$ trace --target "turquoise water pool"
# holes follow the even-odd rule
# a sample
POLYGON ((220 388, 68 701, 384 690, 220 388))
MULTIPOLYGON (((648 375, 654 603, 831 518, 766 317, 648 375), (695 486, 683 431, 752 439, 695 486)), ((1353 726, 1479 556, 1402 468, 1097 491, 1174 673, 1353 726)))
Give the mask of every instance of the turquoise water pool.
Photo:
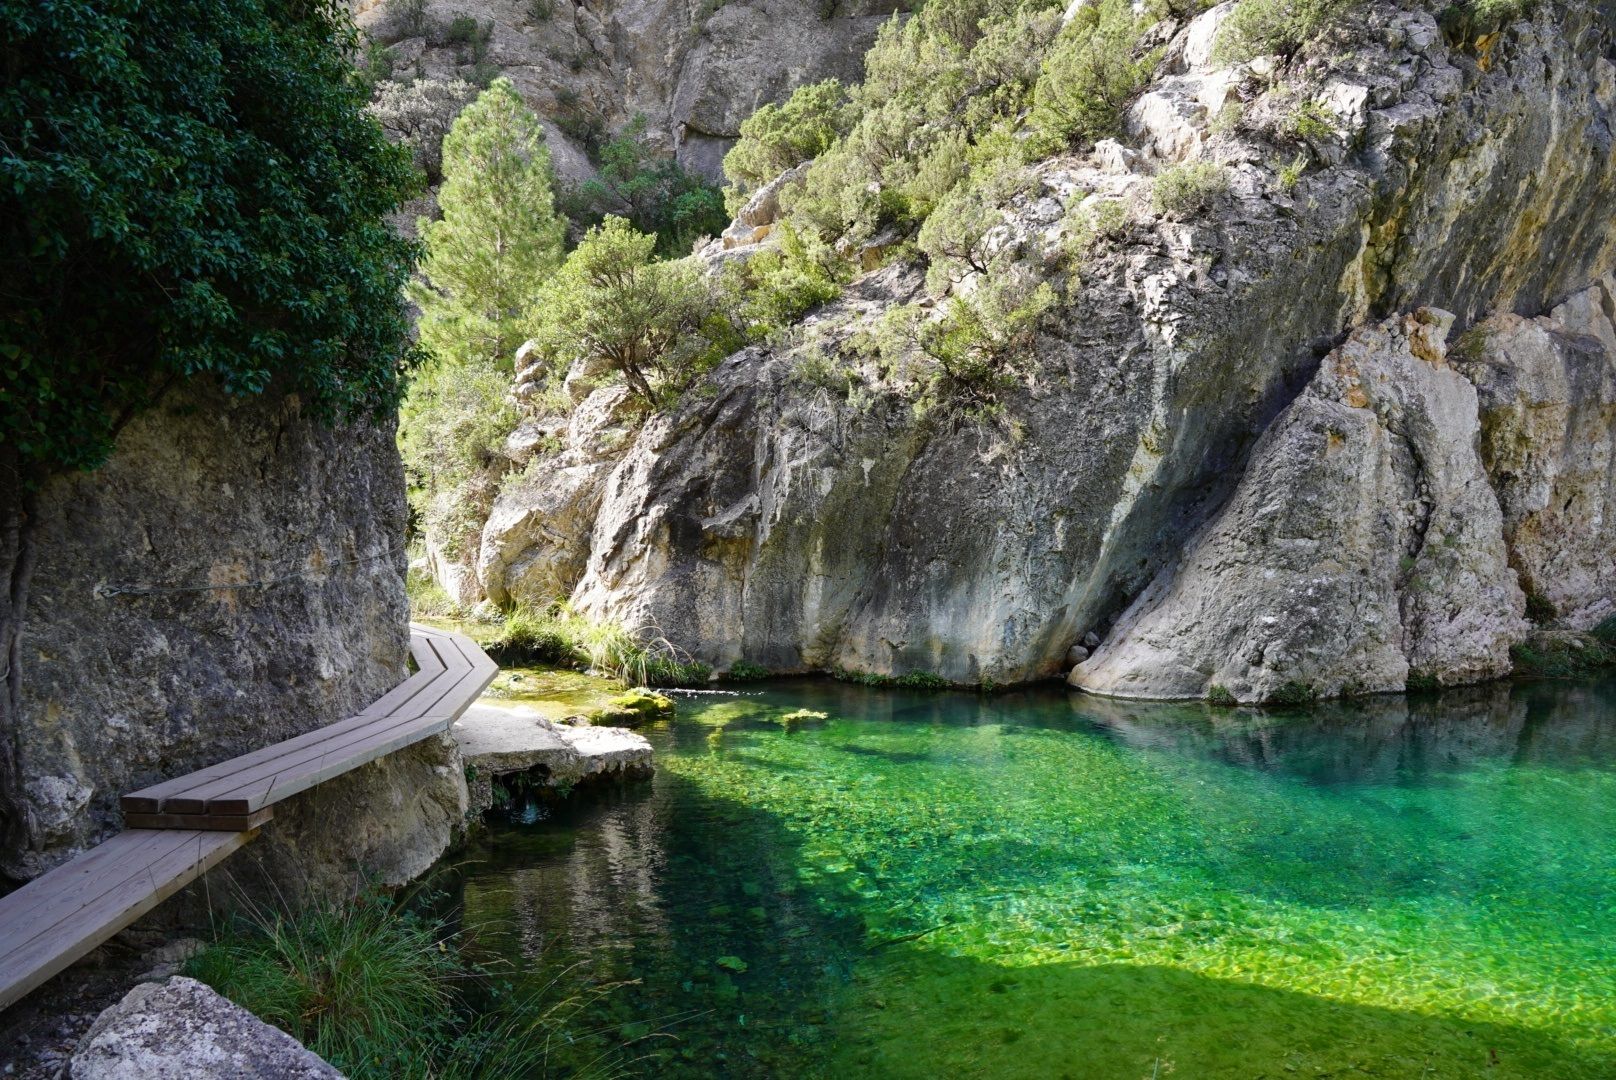
POLYGON ((752 694, 684 698, 678 720, 647 732, 660 756, 653 783, 590 793, 491 828, 457 861, 455 892, 479 955, 533 984, 566 967, 616 986, 587 1011, 587 1022, 632 1043, 636 1075, 705 1077, 1554 1077, 1616 1077, 1616 682, 1523 684, 1280 713, 1105 701, 1052 688, 990 696, 909 693, 806 680, 770 685, 752 694))

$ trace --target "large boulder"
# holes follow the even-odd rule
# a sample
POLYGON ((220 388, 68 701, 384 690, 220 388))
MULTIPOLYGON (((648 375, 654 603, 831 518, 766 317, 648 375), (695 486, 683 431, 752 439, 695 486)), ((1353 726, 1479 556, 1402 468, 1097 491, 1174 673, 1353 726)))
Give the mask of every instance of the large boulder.
POLYGON ((76 1048, 70 1063, 71 1080, 342 1080, 342 1074, 285 1032, 269 1025, 195 980, 178 976, 161 982, 138 984, 117 1003, 103 1011, 76 1048))
POLYGON ((1480 432, 1475 388, 1446 362, 1445 338, 1454 316, 1426 309, 1358 330, 1324 361, 1314 379, 1264 434, 1232 499, 1127 610, 1096 655, 1072 670, 1070 683, 1101 694, 1157 698, 1200 698, 1219 686, 1242 702, 1404 689, 1412 681, 1451 686, 1496 677, 1510 671, 1509 646, 1525 637, 1524 599, 1508 561, 1501 512, 1476 447, 1480 432))

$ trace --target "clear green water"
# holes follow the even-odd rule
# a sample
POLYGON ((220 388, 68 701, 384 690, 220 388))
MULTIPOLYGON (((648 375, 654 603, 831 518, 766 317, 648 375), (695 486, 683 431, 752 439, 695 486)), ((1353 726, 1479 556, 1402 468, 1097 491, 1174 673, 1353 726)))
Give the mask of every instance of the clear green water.
POLYGON ((1616 683, 1521 685, 1278 714, 1108 702, 1053 689, 987 697, 878 691, 828 682, 798 682, 739 697, 683 698, 679 720, 648 732, 660 755, 654 782, 582 795, 535 823, 494 825, 458 863, 458 896, 482 957, 509 962, 527 979, 579 961, 595 980, 639 980, 607 994, 590 1019, 630 1037, 661 1027, 676 1037, 636 1044, 643 1075, 706 1077, 1489 1077, 1616 1078, 1616 683), (826 719, 782 723, 798 708, 824 711, 826 719))

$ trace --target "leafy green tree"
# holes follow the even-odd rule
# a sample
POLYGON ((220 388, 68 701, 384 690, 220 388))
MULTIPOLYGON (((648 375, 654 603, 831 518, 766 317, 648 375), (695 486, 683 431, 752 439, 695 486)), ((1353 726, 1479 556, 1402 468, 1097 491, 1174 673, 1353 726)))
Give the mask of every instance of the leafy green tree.
POLYGON ((740 125, 740 138, 724 159, 723 168, 730 185, 725 194, 730 213, 738 211, 752 192, 786 170, 816 157, 850 129, 856 117, 847 89, 834 78, 797 88, 783 104, 765 104, 740 125))
POLYGON ((597 225, 609 214, 623 217, 637 230, 657 235, 656 253, 665 258, 688 254, 696 240, 721 232, 728 223, 721 194, 713 185, 685 171, 674 159, 655 150, 648 137, 646 117, 639 115, 619 133, 599 147, 597 175, 578 186, 572 197, 576 216, 597 225))
POLYGON ((536 303, 543 284, 561 263, 565 225, 554 209, 552 167, 540 125, 508 79, 498 79, 456 118, 442 146, 444 182, 438 194, 443 219, 419 223, 425 251, 421 269, 424 281, 411 284, 410 295, 420 308, 420 343, 441 362, 493 364, 509 371, 516 349, 530 337, 537 317, 536 303))
POLYGON ((37 493, 52 474, 99 467, 127 421, 182 383, 205 379, 238 396, 277 388, 293 391, 322 416, 395 409, 412 356, 400 290, 412 267, 414 248, 389 229, 384 217, 416 189, 407 149, 390 145, 364 110, 366 91, 353 67, 359 44, 343 5, 333 0, 0 0, 0 259, 0 658, 5 684, 0 706, 0 808, 12 842, 22 835, 13 733, 21 705, 21 635, 33 562, 37 493))
POLYGON ((664 405, 713 358, 713 338, 707 327, 713 314, 711 297, 702 275, 686 262, 652 262, 656 236, 636 231, 625 219, 609 215, 600 227, 592 227, 544 292, 542 322, 535 336, 537 360, 554 375, 564 374, 576 359, 592 360, 621 375, 633 393, 650 407, 664 405))

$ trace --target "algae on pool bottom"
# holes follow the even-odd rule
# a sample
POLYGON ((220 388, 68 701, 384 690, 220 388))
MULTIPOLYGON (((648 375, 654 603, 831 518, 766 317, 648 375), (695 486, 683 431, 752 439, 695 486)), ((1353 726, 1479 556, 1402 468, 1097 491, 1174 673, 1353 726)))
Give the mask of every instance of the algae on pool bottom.
POLYGON ((1097 1078, 1169 1076, 1603 1077, 1616 1073, 1616 683, 1498 686, 1422 699, 1384 698, 1282 714, 1104 701, 1048 689, 997 696, 922 695, 803 680, 738 697, 685 699, 676 722, 650 730, 660 765, 653 784, 604 793, 534 826, 495 826, 462 876, 465 918, 489 954, 539 974, 579 960, 595 980, 641 980, 604 996, 592 1018, 630 1037, 660 1027, 677 1038, 644 1043, 646 1075, 1097 1078), (804 708, 826 718, 781 719, 804 708))

